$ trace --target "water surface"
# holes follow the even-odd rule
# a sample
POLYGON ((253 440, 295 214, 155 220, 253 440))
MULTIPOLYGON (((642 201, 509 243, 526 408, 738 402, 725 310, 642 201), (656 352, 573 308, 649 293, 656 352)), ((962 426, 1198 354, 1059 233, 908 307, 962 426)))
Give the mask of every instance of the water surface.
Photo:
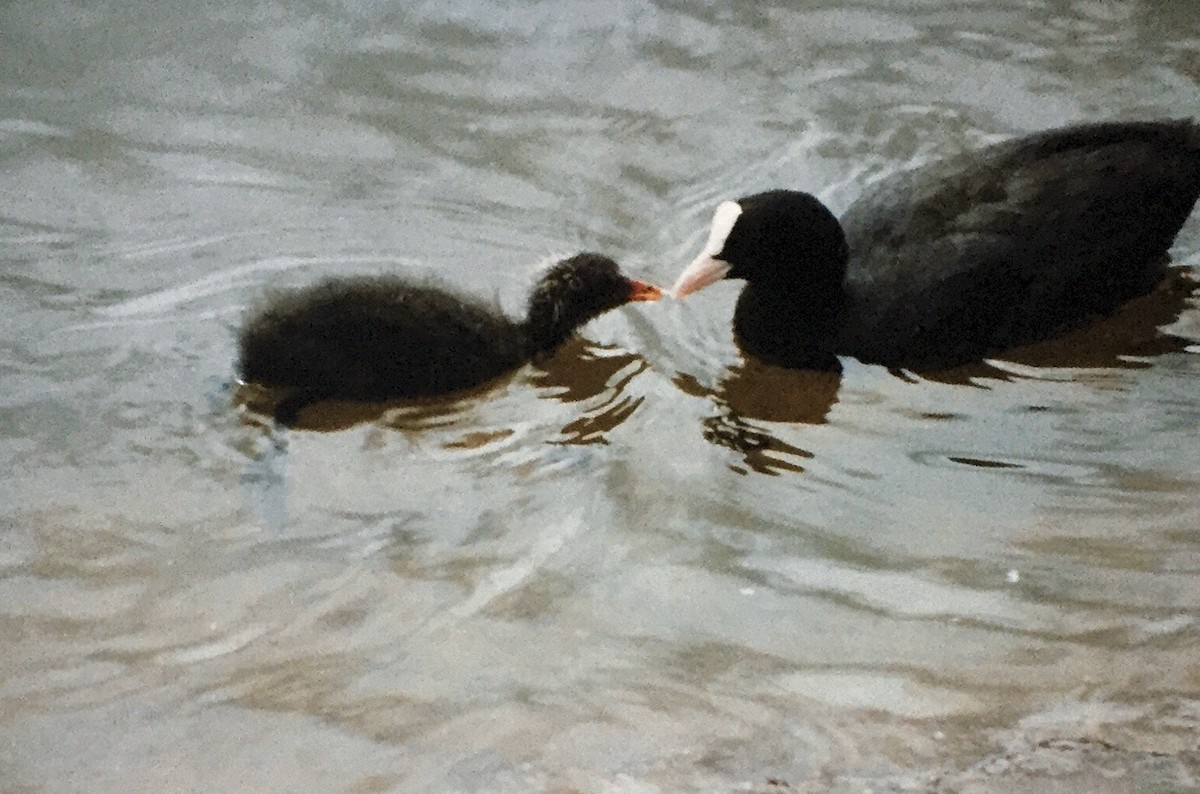
MULTIPOLYGON (((1192 286, 1177 284, 1070 340, 946 377, 924 378, 848 361, 842 378, 779 371, 740 357, 728 328, 737 285, 718 285, 684 303, 632 306, 602 318, 553 358, 481 393, 430 405, 316 408, 307 431, 273 432, 233 389, 235 332, 245 307, 267 288, 342 273, 400 271, 435 276, 518 311, 539 263, 584 248, 608 252, 636 275, 667 284, 700 246, 719 200, 778 185, 814 190, 838 210, 890 170, 1011 135, 1085 119, 1196 114, 1200 106, 1200 21, 1190 0, 1025 3, 874 0, 852 4, 514 3, 247 3, 223 9, 175 4, 6 4, 0 11, 0 545, 0 788, 16 791, 772 791, 949 790, 1178 791, 1200 782, 1200 311, 1192 286)), ((1200 267, 1200 217, 1191 218, 1172 253, 1186 270, 1200 267)))

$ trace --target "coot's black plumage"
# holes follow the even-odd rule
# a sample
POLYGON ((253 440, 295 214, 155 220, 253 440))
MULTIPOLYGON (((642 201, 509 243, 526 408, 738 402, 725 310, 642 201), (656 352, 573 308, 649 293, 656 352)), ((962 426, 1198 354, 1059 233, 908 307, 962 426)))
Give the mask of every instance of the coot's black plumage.
POLYGON ((557 263, 543 275, 531 295, 525 320, 513 320, 481 301, 398 277, 380 276, 332 278, 312 286, 273 295, 249 314, 239 337, 240 369, 242 379, 289 392, 276 409, 276 420, 291 425, 301 407, 320 400, 337 399, 364 401, 439 395, 477 386, 559 346, 580 326, 604 312, 631 301, 657 300, 659 288, 626 277, 613 260, 598 254, 583 253, 557 263))
POLYGON ((887 177, 851 206, 839 222, 817 199, 803 192, 775 190, 720 205, 707 247, 675 283, 674 294, 683 296, 724 277, 746 280, 735 311, 734 329, 744 350, 769 362, 797 368, 836 369, 838 354, 890 366, 930 370, 960 365, 1029 342, 1050 338, 1153 288, 1162 278, 1169 248, 1200 195, 1200 127, 1188 120, 1156 122, 1114 122, 1073 126, 1014 139, 887 177))

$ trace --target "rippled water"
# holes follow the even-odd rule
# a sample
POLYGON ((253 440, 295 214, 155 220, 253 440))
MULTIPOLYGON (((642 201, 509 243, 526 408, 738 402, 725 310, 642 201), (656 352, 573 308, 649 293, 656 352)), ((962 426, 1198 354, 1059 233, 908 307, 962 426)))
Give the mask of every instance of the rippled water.
MULTIPOLYGON (((601 318, 545 365, 452 403, 315 408, 304 431, 272 432, 232 384, 235 329, 246 306, 267 287, 346 272, 428 272, 517 310, 539 262, 581 249, 604 250, 637 275, 668 284, 699 245, 719 200, 772 186, 807 187, 842 209, 878 174, 1008 135, 1088 118, 1182 116, 1200 111, 1200 19, 1191 0, 1064 2, 877 0, 853 4, 516 3, 96 4, 0 5, 0 415, 0 788, 9 791, 531 791, 930 790, 1183 791, 1200 784, 1200 303, 1190 283, 1170 284, 1096 330, 932 381, 849 362, 842 378, 778 371, 739 357, 728 329, 736 285, 719 285, 682 304, 636 305, 601 318)), ((1192 217, 1173 251, 1180 265, 1200 269, 1200 218, 1192 217)))

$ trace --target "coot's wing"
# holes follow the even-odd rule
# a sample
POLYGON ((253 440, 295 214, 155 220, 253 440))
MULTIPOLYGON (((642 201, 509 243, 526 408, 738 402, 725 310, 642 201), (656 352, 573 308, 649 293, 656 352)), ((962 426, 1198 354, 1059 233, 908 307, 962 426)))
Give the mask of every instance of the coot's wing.
POLYGON ((1150 289, 1156 283, 1168 249, 1200 193, 1200 128, 1188 121, 1083 125, 1020 138, 891 176, 851 206, 842 219, 851 252, 846 287, 851 303, 845 330, 848 345, 879 362, 919 366, 949 365, 1061 331, 1150 289), (925 362, 914 352, 923 348, 934 351, 925 362))

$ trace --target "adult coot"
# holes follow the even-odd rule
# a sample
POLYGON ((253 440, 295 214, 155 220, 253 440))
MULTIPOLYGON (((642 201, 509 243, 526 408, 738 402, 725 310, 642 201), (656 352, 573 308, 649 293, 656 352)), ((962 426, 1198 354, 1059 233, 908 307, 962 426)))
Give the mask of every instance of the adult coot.
POLYGON ((805 193, 779 189, 723 203, 716 210, 708 244, 672 287, 679 298, 724 277, 746 280, 733 316, 736 336, 745 351, 768 362, 796 368, 836 369, 838 354, 889 366, 931 370, 963 364, 1021 344, 1053 337, 1152 289, 1163 276, 1169 248, 1200 194, 1200 128, 1189 120, 1078 125, 1017 138, 887 177, 851 206, 840 222, 815 197, 805 193))
POLYGON ((312 286, 275 295, 250 312, 239 338, 240 372, 244 380, 289 392, 275 409, 277 422, 292 424, 303 406, 324 399, 371 400, 439 395, 480 385, 539 355, 551 352, 588 320, 628 302, 657 300, 661 293, 657 287, 626 277, 613 260, 599 254, 583 253, 556 263, 539 281, 529 299, 527 317, 522 321, 512 320, 484 302, 397 277, 379 276, 332 278, 312 286))

